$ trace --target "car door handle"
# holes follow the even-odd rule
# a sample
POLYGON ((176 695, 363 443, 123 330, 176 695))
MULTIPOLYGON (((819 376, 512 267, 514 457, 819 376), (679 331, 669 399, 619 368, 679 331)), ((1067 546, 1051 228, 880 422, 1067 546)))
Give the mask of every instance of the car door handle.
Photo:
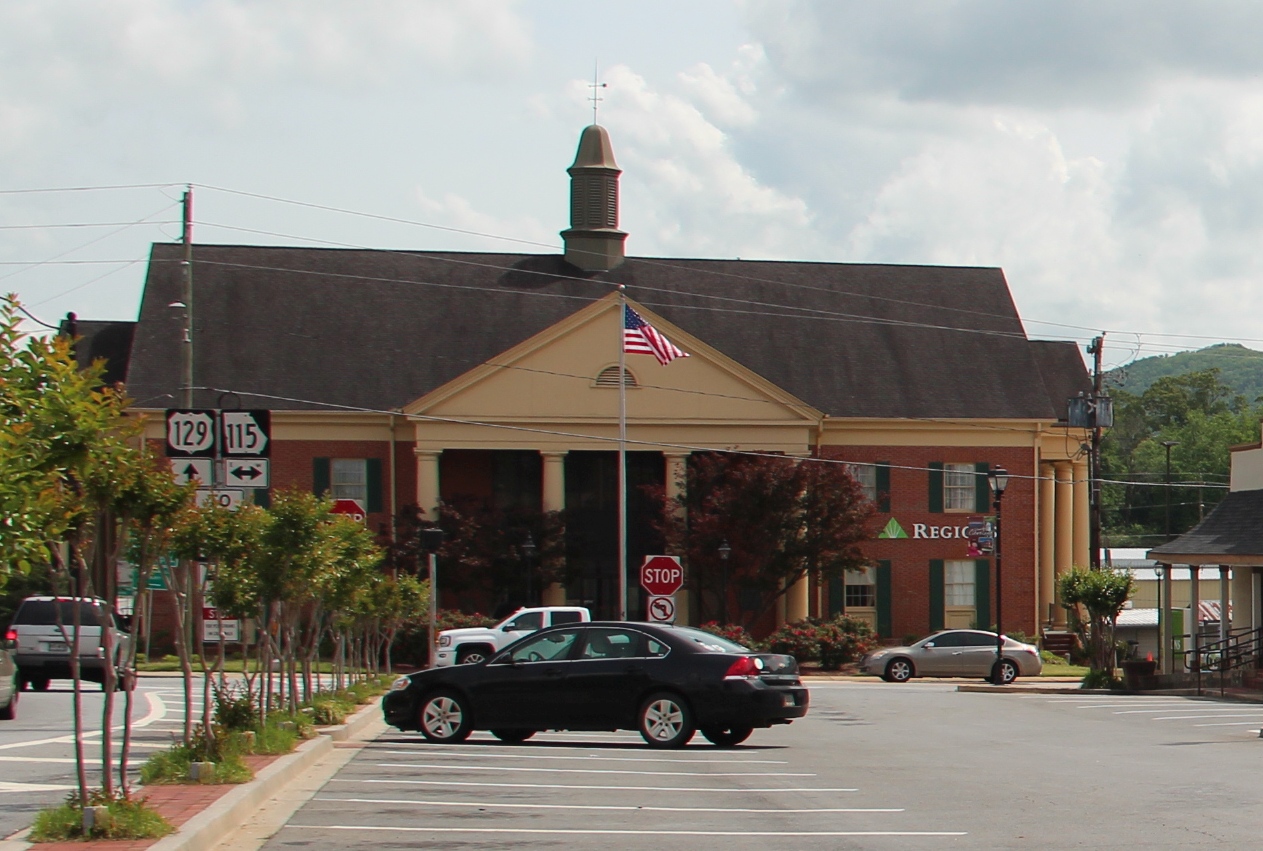
POLYGON ((625 668, 625 672, 631 674, 635 674, 642 673, 644 670, 643 666, 637 665, 630 665, 625 668))
POLYGON ((955 651, 950 655, 956 656, 963 655, 965 651, 955 651))
POLYGON ((547 669, 544 673, 545 677, 554 678, 561 677, 563 672, 561 670, 553 668, 555 669, 547 669))

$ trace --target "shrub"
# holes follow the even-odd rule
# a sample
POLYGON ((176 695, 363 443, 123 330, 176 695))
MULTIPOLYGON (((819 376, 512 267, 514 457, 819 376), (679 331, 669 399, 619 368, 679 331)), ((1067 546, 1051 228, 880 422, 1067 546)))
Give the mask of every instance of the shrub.
POLYGON ((827 622, 811 618, 782 626, 764 642, 771 652, 793 655, 800 663, 804 661, 818 661, 824 670, 836 670, 845 664, 856 660, 876 644, 876 638, 871 627, 864 621, 840 615, 827 622))
POLYGON ((1102 670, 1093 670, 1083 677, 1081 684, 1081 689, 1106 689, 1117 690, 1121 689, 1124 682, 1110 671, 1102 670))
POLYGON ((229 684, 223 691, 217 691, 215 695, 214 722, 227 731, 242 731, 254 729, 258 722, 258 707, 256 701, 243 684, 234 682, 229 684))
POLYGON ((71 793, 62 805, 44 810, 37 814, 29 837, 35 842, 49 842, 89 838, 114 840, 155 839, 171 833, 174 829, 160 814, 148 807, 145 798, 133 799, 106 796, 99 789, 90 793, 88 805, 108 807, 109 817, 104 826, 94 829, 90 836, 85 836, 82 826, 82 811, 77 793, 71 793))
POLYGON ((720 624, 716 621, 708 621, 697 628, 751 649, 758 649, 758 645, 749 633, 743 626, 735 624, 720 624))

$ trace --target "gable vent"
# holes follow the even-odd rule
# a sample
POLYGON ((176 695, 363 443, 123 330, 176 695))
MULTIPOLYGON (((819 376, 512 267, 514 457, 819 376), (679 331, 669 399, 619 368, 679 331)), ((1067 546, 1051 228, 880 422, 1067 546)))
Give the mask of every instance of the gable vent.
MULTIPOLYGON (((603 369, 596 378, 594 384, 595 387, 617 388, 619 384, 619 367, 615 365, 603 369)), ((633 373, 629 370, 624 370, 624 386, 629 388, 638 387, 638 383, 633 373)))

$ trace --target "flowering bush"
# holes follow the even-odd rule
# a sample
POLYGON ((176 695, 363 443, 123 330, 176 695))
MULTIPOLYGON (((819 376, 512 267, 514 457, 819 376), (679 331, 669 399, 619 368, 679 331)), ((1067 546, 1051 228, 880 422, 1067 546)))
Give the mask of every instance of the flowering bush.
POLYGON ((824 670, 836 670, 844 664, 854 661, 875 646, 876 638, 870 626, 861 620, 840 615, 826 622, 813 617, 785 625, 767 638, 766 645, 771 652, 793 655, 800 663, 804 661, 818 661, 824 670))
POLYGON ((735 624, 720 624, 716 621, 710 621, 699 625, 700 629, 751 649, 758 649, 758 646, 750 634, 743 626, 735 624))

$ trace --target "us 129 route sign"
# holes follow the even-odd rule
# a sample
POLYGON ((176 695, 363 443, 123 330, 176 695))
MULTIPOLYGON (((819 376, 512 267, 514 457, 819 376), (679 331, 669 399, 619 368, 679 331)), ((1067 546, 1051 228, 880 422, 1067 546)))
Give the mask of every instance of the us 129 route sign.
POLYGON ((214 457, 216 446, 215 411, 207 409, 167 409, 166 414, 166 455, 176 457, 214 457))

